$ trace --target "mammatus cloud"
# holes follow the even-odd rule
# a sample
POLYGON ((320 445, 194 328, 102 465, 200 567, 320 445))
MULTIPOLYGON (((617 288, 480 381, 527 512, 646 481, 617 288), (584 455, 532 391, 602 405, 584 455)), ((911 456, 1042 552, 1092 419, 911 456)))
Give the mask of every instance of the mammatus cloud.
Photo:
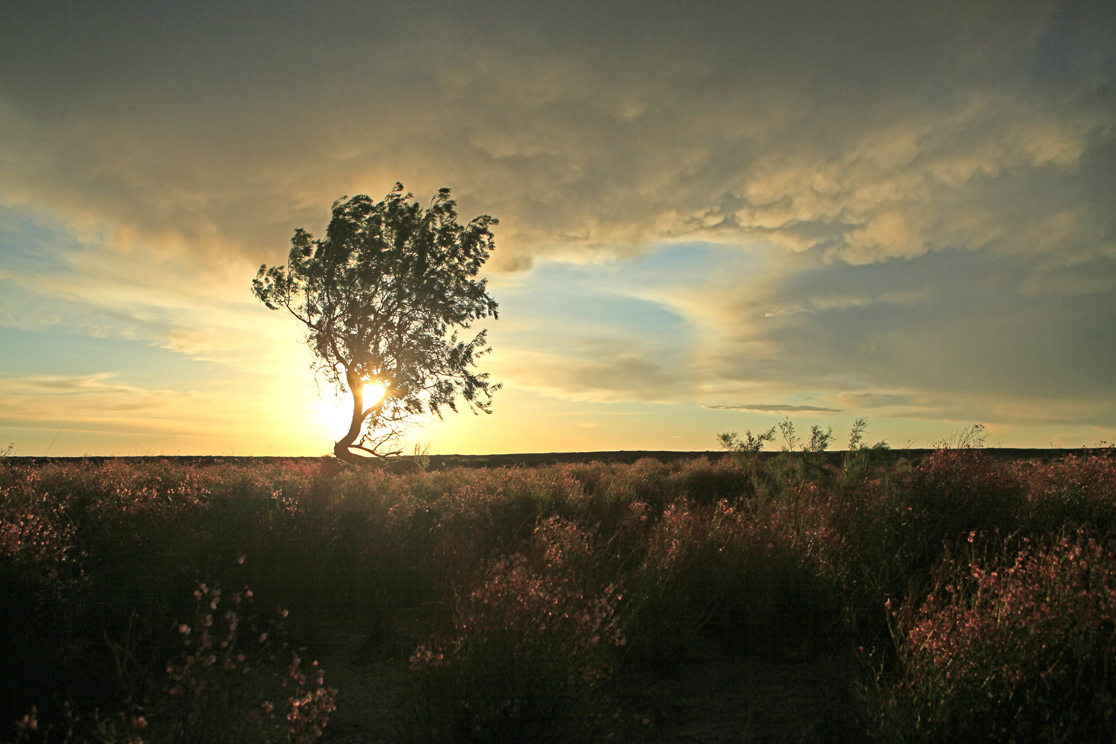
MULTIPOLYGON (((834 153, 769 155, 757 163, 741 195, 745 203, 736 213, 737 224, 767 232, 774 241, 793 251, 816 250, 825 260, 861 264, 916 257, 932 250, 993 248, 1002 251, 1018 251, 1025 246, 1042 251, 1056 248, 1040 239, 1042 222, 1073 202, 1046 202, 1037 214, 1028 214, 1022 202, 1005 202, 996 195, 997 187, 1041 189, 1057 174, 1080 164, 1090 140, 1103 134, 1110 124, 1105 117, 1068 118, 1058 112, 1033 112, 1034 119, 1021 121, 1011 115, 1009 97, 1001 100, 975 99, 956 113, 924 112, 911 119, 874 123, 834 153)), ((1086 222, 1104 220, 1102 214, 1087 208, 1066 237, 1091 243, 1100 249, 1086 222)))

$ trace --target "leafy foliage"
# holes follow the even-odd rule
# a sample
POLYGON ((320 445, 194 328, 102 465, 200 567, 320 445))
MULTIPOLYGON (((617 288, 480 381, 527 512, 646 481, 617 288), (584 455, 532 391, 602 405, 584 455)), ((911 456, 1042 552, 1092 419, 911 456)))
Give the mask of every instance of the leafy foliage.
POLYGON ((303 229, 296 229, 286 266, 262 266, 252 284, 254 295, 270 309, 285 308, 305 326, 308 345, 318 359, 316 369, 327 381, 352 394, 354 406, 350 429, 334 448, 337 456, 351 461, 354 450, 370 455, 393 454, 381 451, 401 434, 414 416, 424 414, 440 415, 444 406, 456 411, 458 395, 475 411, 490 412, 491 395, 499 386, 472 370, 478 357, 489 351, 484 329, 471 338, 458 336, 476 321, 497 314, 498 304, 486 293, 486 280, 476 278, 495 245, 490 228, 498 222, 487 214, 461 226, 448 188, 439 190, 430 207, 424 210, 398 183, 382 202, 375 203, 365 194, 335 202, 325 239, 316 239, 303 229), (363 386, 371 381, 384 388, 383 398, 364 407, 363 386))
POLYGON ((718 434, 717 439, 723 449, 732 452, 747 454, 755 454, 762 450, 765 443, 774 441, 775 433, 775 426, 766 432, 753 435, 750 430, 746 430, 744 438, 740 438, 736 432, 723 432, 718 434))

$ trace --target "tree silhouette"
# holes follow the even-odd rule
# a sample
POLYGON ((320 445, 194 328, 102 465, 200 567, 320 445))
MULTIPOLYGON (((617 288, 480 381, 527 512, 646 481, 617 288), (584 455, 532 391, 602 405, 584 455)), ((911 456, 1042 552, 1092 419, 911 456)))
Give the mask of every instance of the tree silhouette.
POLYGON ((251 284, 254 295, 270 309, 285 308, 307 328, 306 342, 316 357, 314 369, 342 391, 353 394, 353 411, 349 431, 333 446, 336 457, 350 463, 399 456, 400 450, 384 450, 401 436, 418 415, 440 415, 444 406, 456 412, 459 394, 474 411, 490 412, 491 397, 501 385, 490 383, 488 374, 473 374, 476 359, 489 351, 483 329, 470 340, 459 339, 458 331, 468 329, 475 320, 497 315, 497 303, 486 292, 486 280, 475 278, 495 245, 490 228, 499 221, 485 214, 464 225, 459 224, 449 189, 442 188, 425 211, 399 183, 379 204, 364 195, 335 201, 325 239, 317 240, 302 228, 296 229, 286 266, 262 266, 251 284), (364 408, 364 384, 378 384, 384 391, 382 397, 364 408))

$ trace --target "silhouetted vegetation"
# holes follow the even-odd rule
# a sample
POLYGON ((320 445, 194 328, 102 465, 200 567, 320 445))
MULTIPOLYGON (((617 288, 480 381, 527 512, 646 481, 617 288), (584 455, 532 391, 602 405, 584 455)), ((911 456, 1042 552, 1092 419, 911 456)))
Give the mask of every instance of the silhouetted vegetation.
MULTIPOLYGON (((688 678, 683 671, 827 664, 838 679, 780 719, 781 731, 736 729, 731 736, 806 741, 1111 741, 1116 617, 1116 460, 1110 453, 1071 455, 1050 463, 998 460, 977 449, 943 449, 917 461, 880 462, 881 447, 854 446, 838 461, 813 457, 828 432, 820 431, 796 451, 758 459, 754 435, 727 439, 737 453, 720 459, 413 472, 337 470, 326 461, 184 466, 172 462, 26 465, 0 460, 0 580, 5 686, 0 712, 9 725, 0 740, 122 742, 313 741, 324 729, 390 741, 672 741, 680 737, 692 699, 722 694, 713 676, 688 678)), ((762 686, 730 702, 748 716, 766 704, 762 686)))
POLYGON ((286 266, 261 267, 251 286, 256 297, 270 309, 284 308, 305 327, 308 345, 317 358, 315 371, 354 399, 350 427, 333 448, 336 457, 352 463, 402 454, 400 450, 389 450, 417 414, 439 415, 444 407, 455 411, 459 395, 475 411, 490 412, 491 395, 500 387, 472 371, 476 358, 488 352, 485 330, 464 341, 457 335, 482 318, 497 317, 497 303, 486 292, 486 280, 475 278, 495 246, 490 227, 499 223, 485 214, 461 226, 449 189, 441 188, 426 211, 397 183, 395 189, 377 204, 364 194, 336 201, 325 239, 317 240, 305 230, 296 229, 286 266), (365 404, 364 385, 378 386, 380 397, 365 404))

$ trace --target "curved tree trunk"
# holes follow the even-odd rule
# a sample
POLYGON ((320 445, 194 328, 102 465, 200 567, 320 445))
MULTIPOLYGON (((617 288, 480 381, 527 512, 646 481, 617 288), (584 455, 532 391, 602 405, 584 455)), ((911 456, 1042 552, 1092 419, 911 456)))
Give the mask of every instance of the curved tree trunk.
MULTIPOLYGON (((336 442, 334 448, 334 455, 341 461, 352 464, 365 464, 374 458, 357 455, 350 449, 357 444, 364 422, 368 416, 375 408, 365 411, 363 407, 363 380, 347 370, 346 376, 349 389, 353 396, 353 412, 349 429, 342 439, 336 442)), ((382 404, 382 400, 377 403, 377 407, 382 404)))

